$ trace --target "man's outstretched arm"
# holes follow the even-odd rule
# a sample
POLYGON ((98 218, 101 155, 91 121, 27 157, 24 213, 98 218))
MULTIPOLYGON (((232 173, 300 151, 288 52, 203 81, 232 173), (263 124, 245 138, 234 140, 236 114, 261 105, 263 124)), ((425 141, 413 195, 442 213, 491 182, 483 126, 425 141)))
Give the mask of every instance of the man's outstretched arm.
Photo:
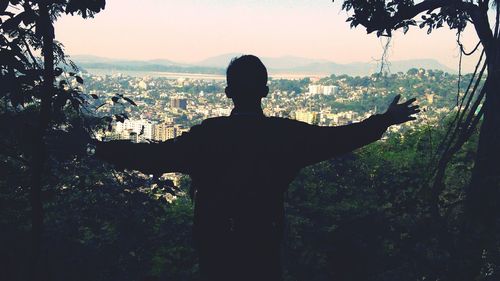
POLYGON ((302 141, 300 142, 301 150, 299 162, 304 166, 316 163, 359 148, 380 139, 389 126, 417 119, 413 115, 420 111, 417 105, 411 105, 417 99, 413 98, 403 103, 398 104, 401 95, 397 95, 389 106, 388 110, 383 114, 376 114, 360 122, 342 126, 325 127, 303 124, 303 130, 302 134, 305 134, 302 141))
POLYGON ((193 161, 191 161, 196 150, 192 134, 193 128, 191 131, 180 136, 174 139, 170 139, 164 142, 156 143, 133 143, 129 141, 120 140, 105 142, 96 142, 96 147, 95 156, 120 168, 137 170, 149 174, 161 174, 167 172, 177 172, 188 173, 192 168, 193 161))

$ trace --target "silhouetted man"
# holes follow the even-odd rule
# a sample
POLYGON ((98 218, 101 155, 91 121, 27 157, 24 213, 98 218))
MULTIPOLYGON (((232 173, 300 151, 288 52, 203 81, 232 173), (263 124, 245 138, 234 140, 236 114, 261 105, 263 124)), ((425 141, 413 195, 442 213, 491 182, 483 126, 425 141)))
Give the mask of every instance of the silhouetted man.
POLYGON ((284 222, 283 201, 284 192, 301 168, 356 149, 379 139, 389 126, 416 119, 410 115, 419 112, 418 106, 410 106, 415 99, 397 105, 400 96, 396 97, 385 114, 375 115, 359 123, 335 127, 322 127, 284 118, 266 117, 261 110, 261 99, 267 96, 269 90, 267 86, 268 77, 266 68, 256 56, 246 55, 232 60, 227 69, 227 86, 225 90, 227 97, 233 100, 234 106, 230 116, 206 119, 181 136, 158 144, 134 143, 123 141, 102 142, 97 144, 96 156, 124 168, 135 169, 150 174, 159 174, 167 172, 178 172, 191 175, 194 192, 194 236, 199 258, 202 280, 281 280, 280 251, 284 222))

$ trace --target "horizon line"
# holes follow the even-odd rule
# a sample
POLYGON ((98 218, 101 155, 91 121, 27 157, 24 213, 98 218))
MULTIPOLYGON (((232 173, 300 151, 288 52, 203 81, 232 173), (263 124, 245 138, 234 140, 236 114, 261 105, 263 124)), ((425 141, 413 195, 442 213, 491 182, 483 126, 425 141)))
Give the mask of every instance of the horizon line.
MULTIPOLYGON (((80 56, 86 56, 107 59, 127 61, 146 61, 165 60, 181 64, 187 64, 191 65, 197 63, 202 62, 208 59, 219 57, 232 54, 239 55, 244 55, 248 53, 228 52, 230 53, 223 53, 216 55, 206 57, 200 60, 190 62, 184 61, 173 60, 165 57, 159 58, 144 59, 132 58, 113 57, 105 56, 90 54, 70 54, 69 58, 80 56)), ((287 55, 273 56, 256 56, 260 58, 277 59, 290 57, 293 58, 297 58, 315 60, 321 60, 326 62, 335 63, 341 65, 353 64, 358 63, 378 63, 376 58, 369 61, 352 61, 345 63, 338 63, 333 60, 324 58, 314 58, 305 56, 301 56, 293 55, 285 54, 287 55)), ((450 66, 435 58, 425 57, 420 58, 413 58, 393 60, 388 60, 389 64, 392 62, 412 61, 425 60, 430 60, 435 61, 451 69, 456 68, 450 66)))

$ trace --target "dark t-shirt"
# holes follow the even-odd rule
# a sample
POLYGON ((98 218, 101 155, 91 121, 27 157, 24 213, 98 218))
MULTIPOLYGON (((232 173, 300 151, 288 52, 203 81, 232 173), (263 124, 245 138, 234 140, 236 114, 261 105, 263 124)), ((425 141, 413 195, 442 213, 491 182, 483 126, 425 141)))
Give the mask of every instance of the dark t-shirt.
POLYGON ((358 148, 379 139, 389 124, 386 115, 375 115, 361 122, 338 127, 322 127, 284 118, 265 117, 261 114, 232 114, 231 116, 207 119, 181 136, 158 144, 138 144, 122 141, 100 143, 97 148, 97 156, 121 167, 140 170, 146 173, 159 174, 166 172, 178 172, 190 174, 195 192, 194 237, 199 252, 201 274, 207 280, 280 280, 280 260, 279 256, 283 225, 283 196, 289 185, 301 168, 358 148))

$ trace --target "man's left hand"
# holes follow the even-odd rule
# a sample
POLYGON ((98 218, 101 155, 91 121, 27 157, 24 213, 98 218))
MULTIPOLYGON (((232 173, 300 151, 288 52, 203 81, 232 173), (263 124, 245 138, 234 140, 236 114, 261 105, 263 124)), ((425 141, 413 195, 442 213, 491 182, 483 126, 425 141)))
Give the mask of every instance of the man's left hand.
POLYGON ((390 123, 392 125, 404 123, 410 121, 416 120, 416 116, 412 116, 420 112, 419 105, 412 105, 416 100, 416 98, 412 98, 403 103, 399 104, 398 103, 402 95, 397 95, 394 99, 389 106, 387 110, 384 114, 389 117, 390 123))

